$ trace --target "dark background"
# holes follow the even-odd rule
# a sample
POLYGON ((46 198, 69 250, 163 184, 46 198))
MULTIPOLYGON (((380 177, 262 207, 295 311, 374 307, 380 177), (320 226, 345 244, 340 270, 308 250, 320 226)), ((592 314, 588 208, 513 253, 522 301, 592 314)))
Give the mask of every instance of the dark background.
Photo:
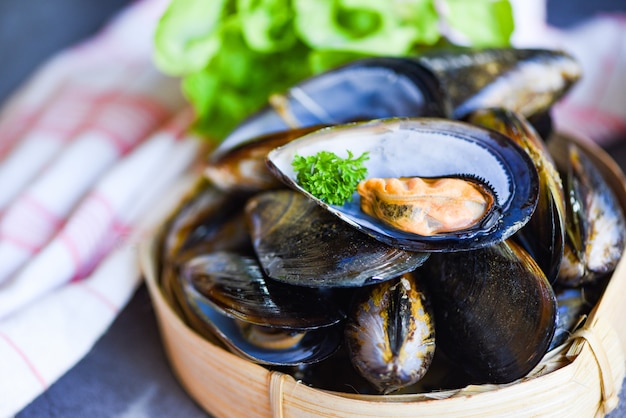
MULTIPOLYGON (((18 417, 169 417, 201 417, 206 415, 184 392, 173 375, 165 357, 156 325, 154 312, 146 288, 142 285, 108 331, 97 343, 85 358, 18 415, 18 417)), ((55 52, 93 34, 120 8, 127 4, 128 0, 0 0, 0 104, 41 64, 55 52)), ((548 0, 548 23, 560 27, 572 26, 596 13, 626 11, 626 0, 548 0)), ((605 148, 622 167, 626 169, 626 139, 618 138, 605 148)), ((620 407, 610 415, 614 418, 626 416, 626 402, 622 401, 620 407)), ((626 393, 622 387, 621 399, 626 399, 626 393)))

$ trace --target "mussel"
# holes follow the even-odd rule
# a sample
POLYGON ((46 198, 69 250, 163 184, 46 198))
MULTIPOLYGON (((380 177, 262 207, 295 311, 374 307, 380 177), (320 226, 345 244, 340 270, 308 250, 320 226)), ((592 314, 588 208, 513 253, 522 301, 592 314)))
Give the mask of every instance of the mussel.
POLYGON ((551 283, 556 282, 564 250, 565 220, 565 199, 561 179, 547 146, 524 116, 508 109, 483 109, 472 113, 467 118, 469 122, 495 130, 509 137, 524 149, 534 162, 539 178, 539 195, 536 209, 528 223, 516 233, 515 237, 537 262, 551 283))
POLYGON ((452 108, 452 117, 460 119, 477 110, 489 108, 506 108, 516 112, 527 118, 547 111, 556 101, 562 97, 581 76, 581 67, 573 57, 562 51, 539 49, 514 49, 508 48, 488 49, 455 48, 448 50, 436 50, 417 58, 419 63, 433 71, 444 87, 452 108))
POLYGON ((250 199, 246 207, 251 237, 255 251, 266 274, 276 280, 296 285, 315 287, 356 287, 391 279, 421 266, 429 254, 402 250, 384 244, 350 227, 303 195, 288 189, 261 193, 250 199))
POLYGON ((451 113, 446 96, 438 80, 429 69, 405 58, 377 57, 361 59, 310 78, 294 86, 284 93, 280 106, 267 106, 241 123, 220 145, 216 151, 217 154, 255 137, 292 128, 323 124, 332 125, 379 118, 413 116, 436 117, 447 117, 451 113), (289 125, 289 120, 293 120, 294 126, 289 125))
POLYGON ((542 271, 528 254, 511 239, 491 246, 474 251, 433 254, 423 269, 415 270, 428 283, 435 315, 437 346, 459 367, 465 370, 473 379, 473 383, 508 383, 524 376, 537 365, 548 349, 555 330, 557 305, 553 290, 542 271))
MULTIPOLYGON (((238 193, 230 193, 220 190, 207 181, 202 179, 195 183, 192 189, 183 199, 172 215, 165 223, 159 238, 160 246, 159 255, 162 268, 161 279, 161 285, 164 293, 174 308, 178 310, 179 314, 193 322, 195 318, 190 313, 178 280, 180 266, 188 260, 200 254, 220 250, 242 250, 250 247, 250 241, 243 218, 243 203, 246 197, 238 193)), ((202 328, 202 324, 195 320, 197 326, 202 328)))
POLYGON ((219 250, 229 250, 249 247, 249 239, 243 218, 243 207, 249 195, 222 191, 207 181, 201 180, 195 184, 193 188, 176 210, 174 215, 166 222, 165 235, 162 239, 162 259, 168 263, 179 264, 199 254, 219 250))
POLYGON ((600 295, 600 287, 596 286, 591 288, 582 286, 574 288, 564 287, 560 286, 555 289, 555 294, 558 308, 557 315, 557 321, 554 335, 548 350, 551 350, 567 341, 568 339, 584 321, 585 317, 595 305, 600 295))
POLYGON ((550 143, 550 148, 562 176, 566 195, 566 230, 564 255, 559 273, 558 282, 569 287, 593 282, 613 271, 620 259, 626 244, 626 222, 621 208, 614 193, 590 157, 575 143, 565 143, 556 136, 550 143))
POLYGON ((181 269, 180 282, 186 300, 194 314, 232 351, 257 363, 272 365, 297 365, 321 361, 331 355, 339 348, 341 341, 341 323, 346 316, 340 305, 334 301, 334 294, 310 288, 299 288, 273 281, 262 274, 260 267, 254 258, 231 252, 216 252, 190 259, 181 269))
POLYGON ((433 359, 435 350, 435 326, 429 299, 423 284, 418 283, 414 275, 406 274, 398 278, 363 288, 355 298, 354 307, 345 326, 345 339, 350 358, 355 368, 382 393, 390 393, 419 381, 427 372, 433 359))
POLYGON ((411 251, 458 251, 488 246, 505 239, 521 228, 530 218, 535 208, 538 195, 538 183, 537 170, 528 155, 509 138, 499 133, 467 123, 433 118, 395 118, 331 127, 306 135, 268 153, 268 167, 288 185, 306 195, 347 223, 386 244, 411 251), (476 225, 456 231, 447 231, 426 236, 401 230, 363 211, 359 194, 355 192, 351 201, 341 205, 330 205, 312 195, 299 184, 292 163, 296 154, 304 156, 314 155, 321 151, 330 151, 344 157, 349 150, 356 156, 368 152, 368 159, 365 163, 368 178, 394 178, 417 177, 432 179, 450 177, 470 179, 487 186, 494 200, 490 208, 476 225))
POLYGON ((307 133, 312 132, 325 126, 323 125, 314 125, 305 127, 276 132, 253 138, 225 151, 221 154, 216 152, 212 154, 204 171, 204 175, 217 187, 224 190, 235 190, 249 192, 278 188, 283 185, 277 178, 270 173, 265 164, 265 160, 269 151, 307 133))
POLYGON ((581 70, 577 62, 564 52, 538 49, 482 49, 457 48, 437 50, 417 57, 380 57, 360 59, 308 79, 290 88, 277 105, 269 105, 242 122, 223 142, 217 150, 217 154, 253 137, 290 128, 322 124, 330 125, 392 117, 442 117, 459 119, 480 108, 505 107, 519 112, 527 118, 544 113, 580 78, 581 70))

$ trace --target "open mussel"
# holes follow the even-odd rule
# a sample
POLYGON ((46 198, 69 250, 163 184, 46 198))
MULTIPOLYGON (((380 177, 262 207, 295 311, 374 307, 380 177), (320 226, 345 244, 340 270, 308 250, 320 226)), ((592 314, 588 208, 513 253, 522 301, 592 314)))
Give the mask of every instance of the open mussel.
POLYGON ((341 343, 341 323, 345 317, 343 310, 335 301, 333 293, 307 288, 298 288, 273 281, 262 274, 260 267, 254 258, 230 252, 216 252, 191 259, 181 268, 180 283, 186 300, 197 319, 223 343, 234 352, 254 362, 271 365, 294 365, 318 362, 333 354, 341 343))
POLYGON ((550 143, 550 148, 562 176, 566 197, 566 224, 565 251, 558 278, 558 283, 569 286, 575 286, 587 283, 591 283, 613 271, 621 258, 625 245, 626 223, 622 210, 614 193, 592 160, 579 146, 572 142, 564 143, 557 136, 550 143))
POLYGON ((510 239, 492 246, 473 251, 433 254, 423 269, 418 269, 415 273, 428 282, 435 314, 437 345, 457 366, 465 370, 473 379, 473 383, 508 383, 524 376, 537 365, 546 352, 554 334, 556 319, 556 300, 552 288, 542 271, 528 254, 510 239))
MULTIPOLYGON (((488 246, 505 239, 517 231, 528 221, 534 210, 538 195, 538 180, 536 168, 528 155, 509 138, 499 133, 467 123, 433 118, 398 118, 350 124, 323 129, 304 136, 268 153, 268 167, 289 186, 305 194, 345 222, 388 245, 414 251, 458 251, 488 246), (363 163, 367 170, 367 178, 398 179, 417 177, 431 181, 444 178, 458 178, 469 183, 481 185, 481 189, 491 196, 493 202, 481 206, 487 209, 481 219, 471 227, 426 235, 421 235, 392 226, 383 219, 366 214, 363 209, 361 196, 355 191, 351 200, 341 205, 330 205, 312 195, 300 185, 292 164, 296 155, 305 156, 315 155, 321 151, 330 151, 344 158, 349 151, 358 156, 367 153, 368 159, 363 163)), ((391 216, 404 211, 393 209, 391 216)), ((457 199, 464 206, 467 200, 457 199)))
POLYGON ((539 176, 539 195, 536 209, 528 223, 516 233, 515 237, 537 262, 551 283, 556 282, 564 250, 565 220, 565 199, 561 179, 547 146, 534 129, 522 115, 508 109, 499 108, 497 109, 485 109, 474 112, 468 116, 467 120, 472 123, 495 130, 509 137, 524 149, 534 162, 539 176))
POLYGON ((429 254, 402 250, 384 244, 350 227, 325 210, 302 194, 288 189, 261 193, 250 199, 246 207, 252 240, 255 251, 266 274, 276 280, 296 285, 316 287, 356 287, 390 279, 421 266, 429 254))
POLYGON ((416 281, 415 276, 406 274, 401 277, 361 289, 355 298, 354 306, 345 327, 345 340, 351 361, 355 368, 382 393, 387 394, 417 382, 425 375, 433 359, 435 350, 435 329, 432 311, 424 286, 416 281))

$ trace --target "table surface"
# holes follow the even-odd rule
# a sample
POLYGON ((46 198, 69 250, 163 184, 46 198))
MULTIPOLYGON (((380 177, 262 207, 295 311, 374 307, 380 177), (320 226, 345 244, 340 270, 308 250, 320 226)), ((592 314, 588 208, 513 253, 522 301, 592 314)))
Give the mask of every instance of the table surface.
MULTIPOLYGON (((17 415, 21 418, 50 416, 131 417, 175 416, 200 417, 208 416, 185 392, 176 379, 167 361, 160 338, 153 308, 145 285, 141 285, 129 303, 116 319, 110 328, 97 342, 91 351, 73 368, 17 415)), ((106 2, 81 2, 77 0, 56 0, 45 2, 34 0, 0 0, 0 50, 3 56, 15 57, 9 62, 3 59, 3 66, 0 70, 0 102, 53 52, 93 33, 112 13, 129 2, 125 0, 110 0, 106 2), (60 19, 72 23, 67 25, 57 25, 55 31, 36 30, 51 27, 60 19)), ((606 11, 626 10, 626 3, 622 0, 576 1, 552 0, 548 2, 548 19, 551 23, 562 26, 570 25, 599 10, 606 11)), ((626 138, 608 147, 606 151, 626 170, 626 138)), ((620 396, 622 403, 608 416, 614 418, 626 416, 626 385, 622 385, 620 396)))

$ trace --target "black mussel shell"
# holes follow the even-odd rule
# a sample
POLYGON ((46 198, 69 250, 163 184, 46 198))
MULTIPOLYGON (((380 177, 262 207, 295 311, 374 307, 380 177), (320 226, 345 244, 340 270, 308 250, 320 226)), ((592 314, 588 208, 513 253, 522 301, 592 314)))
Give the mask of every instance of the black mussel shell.
POLYGON ((354 229, 342 222, 302 194, 288 189, 261 193, 250 199, 246 207, 253 245, 259 261, 267 275, 276 280, 295 285, 317 287, 357 287, 394 278, 406 272, 411 271, 423 264, 429 254, 402 250, 384 244, 354 229))
POLYGON ((304 136, 270 152, 268 156, 268 167, 289 186, 305 194, 345 222, 386 244, 411 251, 458 251, 485 247, 508 238, 528 222, 536 206, 539 188, 537 171, 533 162, 524 150, 507 137, 497 132, 464 122, 432 118, 397 118, 350 124, 326 128, 304 136), (355 191, 351 200, 342 205, 329 205, 309 193, 300 186, 292 165, 295 155, 310 156, 322 151, 330 151, 345 159, 349 149, 356 157, 368 152, 368 159, 363 163, 368 172, 366 178, 388 178, 413 177, 436 178, 457 176, 476 179, 489 185, 495 196, 493 208, 479 224, 464 230, 425 236, 402 231, 362 212, 360 195, 355 191))
POLYGON ((238 193, 228 193, 218 189, 207 181, 201 180, 196 182, 173 213, 165 222, 159 233, 158 241, 160 246, 159 253, 159 259, 161 271, 161 285, 165 296, 182 317, 187 317, 188 308, 181 291, 178 278, 180 266, 197 255, 220 250, 243 251, 251 248, 250 240, 244 220, 242 220, 245 197, 238 193))
MULTIPOLYGON (((417 116, 448 117, 450 112, 446 96, 438 80, 428 69, 414 61, 402 58, 386 57, 375 57, 358 60, 333 70, 317 75, 294 86, 284 94, 286 101, 285 109, 300 127, 323 124, 332 125, 356 121, 392 117, 417 116)), ((267 133, 282 131, 290 128, 280 110, 268 106, 241 123, 222 143, 216 152, 220 153, 240 143, 267 133)))
POLYGON ((550 350, 566 342, 571 335, 575 332, 576 328, 582 324, 586 315, 590 312, 597 302, 601 293, 601 287, 579 287, 575 288, 557 287, 555 293, 558 307, 556 329, 551 343, 548 350, 550 350))
POLYGON ((564 255, 559 273, 558 283, 568 286, 576 286, 587 283, 592 283, 612 272, 621 258, 626 244, 626 222, 617 197, 592 160, 579 146, 572 142, 564 143, 559 137, 555 137, 548 143, 562 177, 566 198, 566 230, 564 255))
POLYGON ((399 278, 363 288, 357 296, 353 308, 345 325, 345 337, 347 350, 350 355, 350 359, 355 368, 382 393, 387 394, 416 383, 426 374, 433 359, 435 350, 435 327, 431 307, 423 285, 417 282, 412 274, 406 274, 399 278))
POLYGON ((303 330, 331 326, 337 324, 345 318, 345 314, 337 303, 333 300, 334 296, 333 292, 312 288, 301 288, 274 281, 264 276, 256 259, 231 252, 217 252, 196 257, 188 262, 181 268, 181 280, 190 284, 215 309, 223 314, 245 322, 267 327, 303 330))
POLYGON ((499 108, 497 109, 485 109, 474 112, 467 117, 469 122, 495 130, 509 137, 524 149, 532 159, 537 169, 539 177, 539 195, 536 209, 528 223, 513 236, 537 262, 551 283, 556 281, 564 251, 565 219, 565 201, 561 178, 546 145, 533 128, 523 116, 511 110, 499 108))
POLYGON ((283 185, 267 168, 265 161, 269 151, 307 133, 312 132, 326 125, 313 125, 306 127, 281 131, 256 137, 227 150, 221 154, 213 153, 204 170, 204 175, 217 187, 224 190, 236 190, 248 192, 253 192, 283 187, 283 185))
POLYGON ((172 217, 166 221, 162 241, 162 260, 171 263, 179 264, 198 254, 220 250, 231 250, 249 247, 249 239, 245 226, 245 222, 242 222, 243 208, 247 199, 248 195, 223 191, 206 181, 200 181, 195 186, 174 213, 172 217))
POLYGON ((434 72, 444 87, 453 109, 452 118, 462 118, 474 111, 485 108, 498 107, 511 109, 528 118, 545 113, 559 99, 564 95, 581 76, 581 68, 577 61, 562 51, 539 49, 495 48, 477 49, 467 48, 456 48, 447 50, 435 50, 420 56, 417 61, 434 72))
POLYGON ((424 272, 424 278, 428 279, 435 315, 437 346, 459 367, 473 377, 473 383, 480 384, 488 383, 497 384, 509 383, 526 375, 537 365, 546 352, 554 334, 557 308, 555 296, 542 271, 524 250, 509 240, 475 251, 433 254, 425 266, 425 270, 419 269, 416 273, 424 272))
POLYGON ((236 319, 230 317, 215 309, 211 303, 207 303, 207 299, 188 282, 182 282, 182 286, 186 302, 195 321, 199 321, 203 331, 215 337, 232 352, 247 360, 260 364, 275 366, 295 366, 316 363, 326 359, 334 354, 341 347, 342 326, 333 326, 305 331, 303 336, 293 345, 280 349, 270 349, 259 346, 249 340, 241 330, 241 323, 236 319))

